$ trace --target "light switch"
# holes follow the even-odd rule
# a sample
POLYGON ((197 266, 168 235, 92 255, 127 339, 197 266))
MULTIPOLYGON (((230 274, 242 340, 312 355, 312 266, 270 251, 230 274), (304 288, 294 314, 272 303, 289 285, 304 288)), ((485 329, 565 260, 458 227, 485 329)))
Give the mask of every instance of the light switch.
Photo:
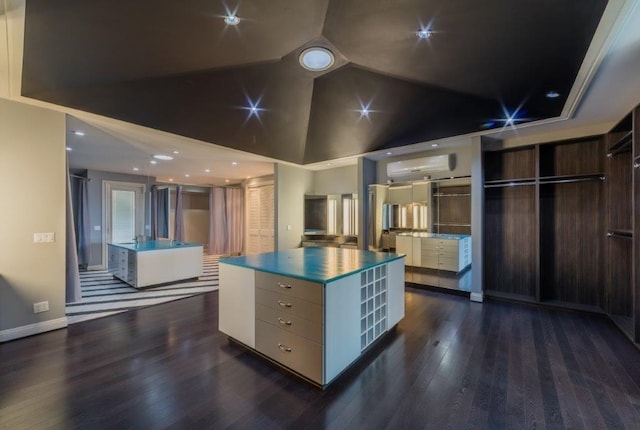
POLYGON ((291 230, 292 228, 292 226, 291 225, 287 225, 287 230, 291 230))

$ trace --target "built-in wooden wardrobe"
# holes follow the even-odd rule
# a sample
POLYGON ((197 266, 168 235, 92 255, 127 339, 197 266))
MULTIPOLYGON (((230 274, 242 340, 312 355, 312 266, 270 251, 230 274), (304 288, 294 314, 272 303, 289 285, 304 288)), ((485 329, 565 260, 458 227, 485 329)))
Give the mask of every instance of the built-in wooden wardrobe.
POLYGON ((495 149, 495 143, 486 146, 484 154, 484 291, 491 296, 608 314, 628 336, 636 341, 640 340, 640 272, 636 274, 640 253, 640 199, 634 189, 640 190, 640 163, 640 145, 639 140, 640 110, 637 109, 606 135, 506 149, 495 149))

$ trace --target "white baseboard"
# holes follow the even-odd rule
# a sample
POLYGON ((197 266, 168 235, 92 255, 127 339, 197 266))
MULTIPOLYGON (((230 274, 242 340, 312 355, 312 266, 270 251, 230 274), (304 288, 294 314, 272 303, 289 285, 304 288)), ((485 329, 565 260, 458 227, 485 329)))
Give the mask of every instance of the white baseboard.
POLYGON ((474 302, 477 302, 482 303, 483 301, 483 293, 477 293, 471 292, 470 295, 470 300, 474 302))
POLYGON ((105 267, 101 265, 91 265, 93 266, 88 266, 86 270, 89 271, 105 270, 105 267))
POLYGON ((0 331, 0 343, 45 332, 67 327, 67 316, 64 317, 45 321, 9 329, 0 331))

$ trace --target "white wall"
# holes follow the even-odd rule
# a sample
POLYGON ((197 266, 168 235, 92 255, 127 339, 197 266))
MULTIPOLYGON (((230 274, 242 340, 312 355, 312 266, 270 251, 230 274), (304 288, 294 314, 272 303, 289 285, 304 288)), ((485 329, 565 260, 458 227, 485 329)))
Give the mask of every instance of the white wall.
POLYGON ((300 168, 278 163, 275 166, 275 183, 276 205, 275 215, 276 225, 276 237, 275 250, 279 251, 298 247, 300 245, 301 237, 304 231, 304 194, 313 194, 313 172, 300 168))
POLYGON ((65 308, 65 176, 66 162, 65 139, 65 114, 0 99, 0 196, 2 203, 0 218, 0 340, 7 340, 66 325, 65 308), (55 243, 34 244, 32 235, 37 232, 55 232, 55 243), (33 302, 49 301, 50 311, 33 314, 33 302))

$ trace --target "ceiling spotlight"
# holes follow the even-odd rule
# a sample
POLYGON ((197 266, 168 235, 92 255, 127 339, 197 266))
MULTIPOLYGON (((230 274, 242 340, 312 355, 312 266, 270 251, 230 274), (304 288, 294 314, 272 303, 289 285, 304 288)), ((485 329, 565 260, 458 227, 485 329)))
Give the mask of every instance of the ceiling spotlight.
POLYGON ((229 14, 224 17, 224 21, 227 25, 231 25, 234 26, 239 24, 240 20, 240 18, 234 14, 229 14))
POLYGON ((428 39, 434 33, 431 31, 432 30, 420 28, 416 33, 417 37, 420 39, 428 39))
POLYGON ((551 99, 556 98, 557 98, 561 95, 556 91, 550 91, 545 94, 546 97, 551 99))
POLYGON ((237 166, 239 164, 235 161, 234 160, 231 164, 234 166, 237 166))
POLYGON ((329 69, 334 64, 335 58, 332 52, 323 47, 311 47, 302 51, 299 57, 299 61, 303 68, 312 71, 323 71, 329 69))
POLYGON ((66 151, 72 151, 72 148, 70 147, 66 147, 66 151))
POLYGON ((434 143, 430 146, 434 147, 438 147, 440 145, 436 143, 434 143))
POLYGON ((153 155, 153 157, 159 160, 163 160, 167 161, 169 160, 173 160, 173 157, 167 155, 161 154, 155 154, 157 155, 153 155))
POLYGON ((183 176, 187 177, 190 177, 190 175, 188 173, 183 176))
POLYGON ((173 182, 174 181, 173 178, 169 178, 169 182, 173 182))
POLYGON ((386 155, 392 155, 392 152, 386 152, 386 155))
POLYGON ((80 136, 85 136, 85 133, 79 130, 77 130, 73 132, 75 135, 80 136))
POLYGON ((173 153, 174 154, 179 154, 179 151, 178 150, 174 150, 173 153))
POLYGON ((150 164, 154 165, 158 163, 157 162, 156 160, 150 160, 150 164))
POLYGON ((139 171, 139 168, 137 167, 133 167, 133 171, 139 171))
POLYGON ((225 183, 229 183, 231 181, 229 179, 225 179, 225 183))
POLYGON ((210 173, 210 169, 205 169, 206 174, 207 173, 210 173))

